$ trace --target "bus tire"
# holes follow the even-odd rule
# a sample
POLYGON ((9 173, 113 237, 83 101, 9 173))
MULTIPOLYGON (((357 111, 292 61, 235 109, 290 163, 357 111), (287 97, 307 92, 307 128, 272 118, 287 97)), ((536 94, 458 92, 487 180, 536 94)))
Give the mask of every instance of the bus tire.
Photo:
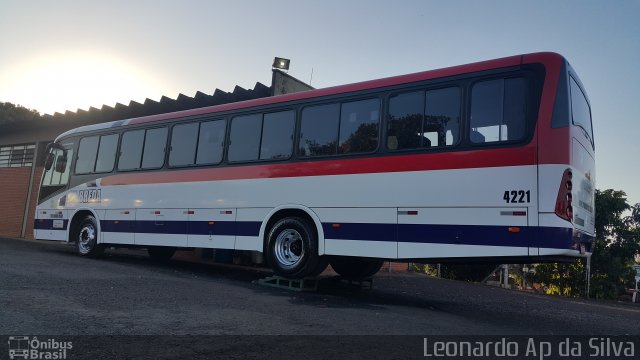
POLYGON ((295 217, 287 217, 276 222, 269 232, 268 236, 267 259, 271 267, 277 275, 288 278, 294 278, 298 279, 314 275, 321 267, 322 262, 318 254, 318 244, 317 235, 313 228, 306 219, 295 217))
POLYGON ((88 215, 80 222, 78 227, 75 230, 72 238, 75 240, 77 253, 81 256, 94 258, 102 256, 104 252, 104 245, 98 243, 98 231, 96 219, 92 216, 88 215))
POLYGON ((330 261, 330 263, 335 272, 339 274, 342 277, 351 280, 358 280, 371 277, 377 273, 381 268, 383 264, 383 260, 365 258, 341 256, 339 257, 333 257, 330 261))
POLYGON ((172 258, 176 251, 176 248, 172 247, 156 246, 151 247, 147 247, 147 251, 152 260, 159 262, 168 262, 172 258))

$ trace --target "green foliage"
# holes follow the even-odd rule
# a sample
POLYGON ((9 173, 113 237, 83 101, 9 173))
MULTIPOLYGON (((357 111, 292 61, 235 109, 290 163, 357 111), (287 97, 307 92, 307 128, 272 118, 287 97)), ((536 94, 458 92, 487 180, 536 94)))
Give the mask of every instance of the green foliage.
MULTIPOLYGON (((634 280, 634 271, 632 267, 636 256, 640 253, 640 203, 632 207, 627 203, 626 194, 622 191, 608 189, 603 191, 596 190, 595 199, 596 216, 595 220, 596 238, 593 244, 591 262, 591 273, 590 296, 600 299, 617 299, 625 293, 625 289, 632 287, 634 280), (631 216, 625 216, 630 210, 631 216)), ((585 270, 583 261, 573 263, 563 264, 541 264, 536 267, 536 273, 531 280, 545 285, 548 293, 577 297, 583 296, 586 288, 585 283, 585 270)))
POLYGON ((535 267, 535 273, 530 276, 529 281, 533 283, 539 283, 544 285, 546 294, 567 296, 568 297, 581 297, 585 296, 586 284, 585 264, 582 260, 570 263, 560 263, 540 264, 535 267))
POLYGON ((596 239, 593 250, 592 263, 591 295, 597 298, 616 299, 624 294, 624 290, 633 286, 635 272, 632 267, 635 258, 640 252, 640 203, 632 207, 627 204, 626 195, 623 191, 616 191, 609 189, 602 191, 596 191, 596 239), (623 216, 626 211, 631 211, 631 216, 623 216))
POLYGON ((0 102, 0 125, 13 123, 16 122, 36 119, 40 117, 40 114, 36 110, 32 110, 24 107, 7 102, 0 102))
POLYGON ((437 265, 433 264, 426 264, 412 263, 411 266, 411 271, 423 273, 433 277, 438 276, 437 265))

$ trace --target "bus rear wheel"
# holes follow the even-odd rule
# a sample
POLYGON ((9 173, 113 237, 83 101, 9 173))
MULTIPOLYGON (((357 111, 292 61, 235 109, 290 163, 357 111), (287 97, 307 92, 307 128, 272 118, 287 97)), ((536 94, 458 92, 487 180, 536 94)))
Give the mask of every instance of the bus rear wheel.
POLYGON ((326 265, 318 255, 318 244, 316 232, 306 219, 295 217, 287 217, 276 222, 270 230, 268 235, 267 258, 270 265, 276 274, 284 277, 297 279, 316 275, 324 263, 326 268, 326 265))
POLYGON ((330 263, 335 272, 344 278, 352 280, 358 280, 371 277, 377 273, 381 268, 383 264, 382 260, 354 257, 340 256, 342 257, 335 257, 330 260, 330 263))
POLYGON ((147 247, 147 251, 152 260, 160 262, 168 262, 172 258, 176 251, 176 248, 172 247, 156 246, 151 247, 147 247))
POLYGON ((77 253, 82 256, 89 257, 100 257, 104 252, 104 247, 102 244, 98 244, 98 232, 96 219, 93 216, 89 215, 83 219, 75 230, 72 238, 75 239, 77 253))

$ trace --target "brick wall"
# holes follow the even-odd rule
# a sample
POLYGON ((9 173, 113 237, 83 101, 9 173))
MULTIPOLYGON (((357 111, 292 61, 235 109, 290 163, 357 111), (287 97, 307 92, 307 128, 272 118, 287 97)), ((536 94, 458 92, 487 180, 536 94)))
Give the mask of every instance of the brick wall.
POLYGON ((0 169, 0 236, 15 237, 20 237, 23 220, 25 202, 26 202, 31 167, 22 167, 18 168, 4 168, 0 169))
POLYGON ((32 187, 32 193, 29 206, 28 217, 26 227, 25 238, 29 239, 33 239, 33 231, 35 212, 35 208, 37 204, 38 195, 41 177, 45 167, 41 166, 35 169, 32 187))
POLYGON ((404 272, 408 271, 408 263, 406 262, 393 262, 385 261, 380 271, 383 272, 404 272))

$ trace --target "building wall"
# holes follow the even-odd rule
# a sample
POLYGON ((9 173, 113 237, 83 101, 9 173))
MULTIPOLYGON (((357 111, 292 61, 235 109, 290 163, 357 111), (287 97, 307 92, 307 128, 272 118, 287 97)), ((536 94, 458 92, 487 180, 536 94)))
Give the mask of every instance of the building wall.
POLYGON ((29 209, 27 213, 27 219, 24 237, 28 239, 33 239, 33 231, 35 215, 35 210, 37 203, 38 193, 42 175, 44 171, 44 166, 37 166, 34 172, 31 197, 30 198, 29 209))
POLYGON ((380 271, 381 272, 404 272, 408 271, 408 266, 409 266, 407 262, 395 262, 385 261, 380 271))
POLYGON ((272 83, 271 87, 272 91, 272 95, 280 95, 287 94, 304 91, 312 90, 315 89, 311 86, 282 71, 273 68, 272 83))
POLYGON ((0 236, 15 237, 20 237, 22 228, 24 211, 29 184, 29 180, 31 173, 31 167, 21 167, 17 168, 0 168, 0 199, 0 236))

